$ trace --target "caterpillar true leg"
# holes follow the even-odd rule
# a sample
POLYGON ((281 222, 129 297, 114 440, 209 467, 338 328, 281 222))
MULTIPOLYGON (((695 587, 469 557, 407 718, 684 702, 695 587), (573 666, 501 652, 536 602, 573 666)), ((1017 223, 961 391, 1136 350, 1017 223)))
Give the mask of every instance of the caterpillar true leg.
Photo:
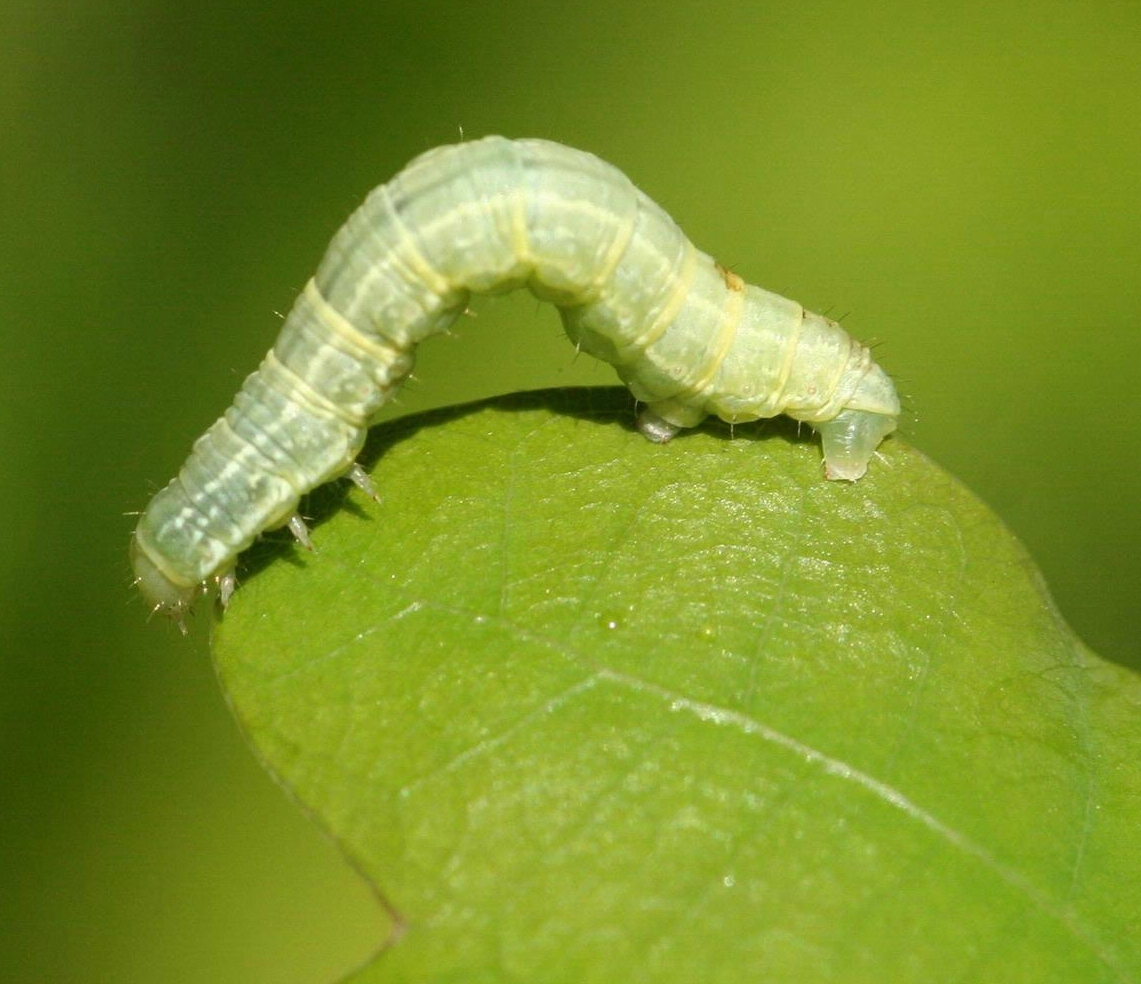
POLYGON ((237 586, 236 577, 233 570, 219 576, 218 580, 219 594, 219 601, 223 608, 227 606, 237 586))
POLYGON ((368 474, 361 468, 359 464, 354 463, 348 472, 347 477, 372 500, 379 502, 379 497, 368 474))
POLYGON ((296 513, 291 516, 287 525, 291 533, 300 545, 309 552, 314 550, 309 530, 307 525, 299 514, 296 513))

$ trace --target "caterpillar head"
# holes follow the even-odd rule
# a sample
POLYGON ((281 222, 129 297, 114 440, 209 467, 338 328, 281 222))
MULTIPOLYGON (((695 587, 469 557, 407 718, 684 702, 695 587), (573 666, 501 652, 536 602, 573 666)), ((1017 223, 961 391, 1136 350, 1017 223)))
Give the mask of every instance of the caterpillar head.
POLYGON ((173 579, 158 566, 141 545, 137 535, 131 537, 130 557, 135 576, 135 582, 149 607, 154 611, 164 614, 178 622, 181 630, 185 633, 184 617, 190 610, 193 601, 200 588, 197 584, 187 584, 173 579))

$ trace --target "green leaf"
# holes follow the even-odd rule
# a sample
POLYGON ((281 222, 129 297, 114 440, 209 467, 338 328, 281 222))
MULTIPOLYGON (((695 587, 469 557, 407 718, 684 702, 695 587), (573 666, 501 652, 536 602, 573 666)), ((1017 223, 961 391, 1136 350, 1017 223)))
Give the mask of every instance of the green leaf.
POLYGON ((1063 624, 1025 552, 986 507, 920 454, 893 438, 857 484, 824 482, 817 442, 784 424, 693 431, 660 448, 637 436, 624 390, 584 390, 521 395, 399 421, 373 434, 378 506, 341 487, 316 498, 316 555, 275 543, 263 548, 215 632, 218 673, 249 739, 270 770, 338 841, 391 907, 395 931, 385 950, 353 982, 737 982, 1141 981, 1141 681, 1086 651, 1063 624))

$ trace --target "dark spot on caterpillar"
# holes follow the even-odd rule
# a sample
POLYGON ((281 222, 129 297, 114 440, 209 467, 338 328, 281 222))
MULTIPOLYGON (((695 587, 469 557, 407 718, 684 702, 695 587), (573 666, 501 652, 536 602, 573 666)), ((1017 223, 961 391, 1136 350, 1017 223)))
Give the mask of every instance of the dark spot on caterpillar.
POLYGON ((726 286, 729 290, 736 292, 741 292, 745 290, 746 284, 743 278, 736 273, 731 269, 719 263, 715 263, 716 268, 723 278, 726 286))

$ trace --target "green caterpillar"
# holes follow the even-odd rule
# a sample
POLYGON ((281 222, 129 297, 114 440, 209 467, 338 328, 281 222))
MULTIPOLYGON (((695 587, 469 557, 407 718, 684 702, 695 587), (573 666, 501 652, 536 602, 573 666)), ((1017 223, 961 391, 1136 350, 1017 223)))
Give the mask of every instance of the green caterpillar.
POLYGON ((304 544, 309 533, 296 511, 302 493, 343 474, 369 492, 372 487, 355 462, 372 418, 411 371, 418 342, 449 327, 474 294, 525 287, 558 306, 568 337, 583 350, 611 364, 643 407, 637 423, 645 437, 661 443, 712 414, 733 423, 784 414, 809 423, 821 434, 827 478, 860 479, 881 440, 896 428, 900 407, 893 384, 864 348, 834 322, 744 281, 695 248, 668 215, 615 168, 592 155, 545 140, 492 137, 426 152, 373 192, 340 229, 258 370, 246 379, 231 408, 198 440, 178 475, 150 501, 132 537, 131 556, 137 583, 148 604, 180 621, 204 582, 217 579, 223 604, 233 591, 235 559, 262 531, 286 524, 304 544))

